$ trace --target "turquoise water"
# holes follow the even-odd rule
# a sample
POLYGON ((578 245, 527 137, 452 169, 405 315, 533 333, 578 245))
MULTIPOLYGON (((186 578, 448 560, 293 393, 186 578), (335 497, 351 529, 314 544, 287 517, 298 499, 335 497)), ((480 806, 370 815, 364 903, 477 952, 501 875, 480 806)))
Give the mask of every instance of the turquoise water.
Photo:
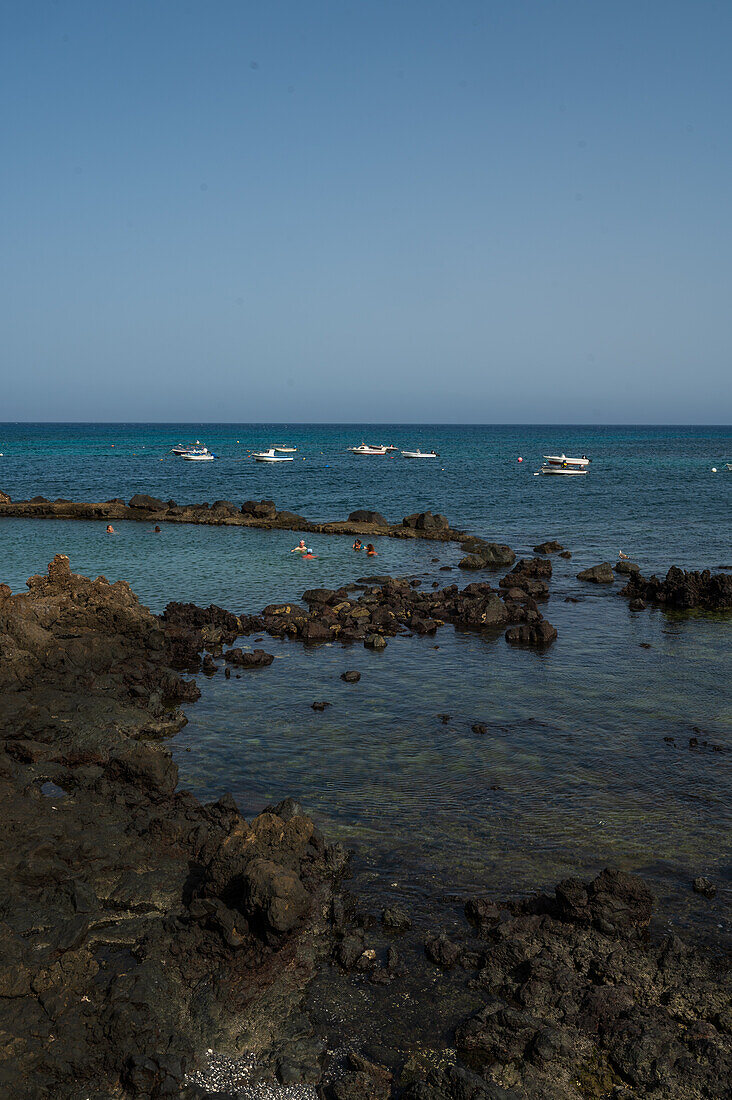
MULTIPOLYGON (((440 630, 435 638, 394 639, 382 655, 336 645, 313 650, 267 638, 264 645, 278 657, 270 669, 231 678, 199 678, 203 694, 173 745, 183 784, 208 798, 231 788, 247 815, 289 793, 298 796, 328 832, 354 848, 355 886, 377 906, 384 897, 409 898, 412 911, 429 915, 445 896, 480 889, 523 892, 612 862, 649 875, 660 897, 662 916, 718 936, 728 899, 731 786, 730 619, 711 616, 671 617, 656 611, 634 616, 616 591, 583 585, 574 576, 580 568, 625 550, 650 572, 677 563, 692 567, 731 565, 730 528, 732 433, 729 428, 487 428, 0 425, 0 487, 16 498, 34 496, 104 499, 143 490, 181 501, 270 497, 313 518, 339 518, 357 506, 377 507, 392 519, 426 506, 446 513, 455 525, 510 543, 521 553, 545 537, 559 537, 575 554, 570 562, 557 560, 546 616, 559 628, 559 641, 544 655, 510 650, 503 641, 440 630), (344 448, 363 439, 439 449, 439 463, 353 458, 344 448), (542 454, 556 449, 590 454, 594 464, 586 479, 534 479, 542 454), (246 450, 278 441, 298 446, 298 462, 272 469, 245 458, 246 450), (166 457, 173 442, 202 439, 222 458, 202 467, 166 457), (696 874, 709 874, 722 888, 713 904, 689 891, 696 874), (347 686, 339 677, 347 667, 361 670, 361 683, 347 686), (311 710, 314 699, 333 704, 322 714, 311 710), (471 733, 475 722, 487 724, 487 735, 471 733)), ((459 557, 458 547, 381 539, 376 564, 354 558, 350 539, 311 536, 318 558, 308 563, 290 554, 292 533, 169 525, 156 536, 148 525, 123 523, 111 539, 99 523, 1 520, 1 579, 18 589, 57 552, 67 552, 76 571, 129 580, 141 600, 159 612, 170 598, 219 603, 237 612, 255 612, 270 601, 297 598, 305 588, 344 583, 373 570, 466 584, 470 576, 438 571, 459 557)))

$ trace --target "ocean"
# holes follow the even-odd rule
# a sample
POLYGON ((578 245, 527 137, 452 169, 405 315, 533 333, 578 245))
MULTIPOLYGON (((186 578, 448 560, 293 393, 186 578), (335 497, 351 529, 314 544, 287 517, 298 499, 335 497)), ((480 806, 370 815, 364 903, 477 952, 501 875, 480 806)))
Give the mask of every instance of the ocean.
MULTIPOLYGON (((423 918, 473 891, 527 894, 568 874, 588 876, 610 863, 646 875, 658 894, 661 919, 718 939, 730 888, 732 706, 728 686, 732 649, 729 616, 631 613, 617 590, 578 582, 577 571, 625 552, 649 575, 677 564, 687 568, 731 567, 732 427, 305 425, 1 424, 0 488, 14 499, 34 497, 103 500, 143 492, 182 503, 265 498, 314 520, 344 518, 357 507, 374 508, 391 520, 425 509, 445 513, 453 526, 511 546, 522 556, 543 539, 557 539, 573 552, 571 561, 556 559, 546 617, 560 630, 557 642, 544 654, 511 650, 502 637, 487 639, 442 628, 435 638, 393 638, 384 654, 336 645, 313 649, 265 638, 264 646, 277 657, 270 669, 237 678, 199 677, 203 697, 187 710, 189 723, 171 743, 183 786, 208 799, 231 789, 245 815, 292 794, 311 812, 326 833, 352 847, 354 889, 375 905, 407 895, 423 918), (543 454, 590 455, 591 471, 585 478, 534 478, 543 454), (439 451, 437 461, 353 457, 346 448, 363 441, 439 451), (171 445, 198 439, 218 456, 214 463, 187 463, 168 455, 171 445), (255 463, 247 452, 274 444, 296 446, 295 462, 272 467, 255 463), (698 874, 711 876, 721 890, 713 907, 690 890, 698 874), (339 674, 350 667, 362 672, 358 685, 344 684, 339 674), (322 714, 311 710, 315 699, 332 703, 322 714)), ((19 590, 59 552, 68 553, 75 572, 128 580, 143 602, 159 613, 174 598, 253 614, 273 600, 297 600, 306 588, 338 585, 371 571, 414 577, 424 584, 468 583, 474 576, 457 571, 459 546, 381 539, 375 566, 355 557, 346 538, 312 535, 313 561, 291 555, 292 532, 165 525, 158 536, 146 524, 122 523, 110 539, 102 524, 78 521, 1 519, 0 580, 19 590)))

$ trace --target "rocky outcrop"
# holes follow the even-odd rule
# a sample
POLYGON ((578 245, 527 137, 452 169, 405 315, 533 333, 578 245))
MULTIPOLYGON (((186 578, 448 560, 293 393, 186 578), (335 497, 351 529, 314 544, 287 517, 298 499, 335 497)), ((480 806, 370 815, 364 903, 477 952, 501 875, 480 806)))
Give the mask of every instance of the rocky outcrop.
POLYGON ((376 511, 363 509, 357 509, 349 514, 348 519, 351 522, 358 523, 375 524, 381 527, 388 527, 388 521, 384 518, 382 514, 376 511))
POLYGON ((642 880, 616 870, 605 870, 588 884, 572 878, 559 883, 554 893, 514 905, 483 897, 467 903, 466 914, 476 928, 474 938, 430 934, 425 943, 426 956, 439 967, 464 976, 463 982, 483 997, 485 1003, 456 1029, 458 1060, 415 1075, 404 1093, 413 1100, 436 1100, 472 1097, 476 1100, 597 1100, 625 1095, 668 1100, 702 1100, 720 1095, 719 1082, 728 1080, 732 1066, 732 1036, 728 1008, 732 991, 729 972, 672 936, 655 943, 646 935, 654 900, 642 880))
POLYGON ((555 540, 548 540, 533 547, 534 554, 544 555, 561 552, 565 549, 562 544, 555 540))
POLYGON ((404 518, 403 523, 404 527, 419 531, 443 531, 445 532, 449 530, 449 523, 445 516, 440 514, 433 514, 429 512, 415 513, 404 518))
POLYGON ((722 572, 714 574, 709 571, 685 571, 673 565, 663 580, 655 576, 645 580, 639 573, 631 575, 621 594, 633 600, 638 600, 677 610, 698 609, 721 612, 732 610, 732 575, 722 572))
POLYGON ((465 559, 459 563, 464 568, 482 568, 496 570, 510 566, 516 561, 516 556, 512 549, 506 545, 488 541, 476 536, 470 536, 460 539, 461 548, 466 551, 466 558, 472 561, 480 561, 480 565, 471 564, 465 565, 465 559))
POLYGON ((585 569, 577 574, 577 579, 597 584, 612 584, 615 578, 612 566, 608 561, 585 569))
POLYGON ((475 582, 460 590, 457 585, 422 591, 407 579, 382 576, 360 579, 359 583, 336 589, 311 589, 302 594, 308 610, 296 604, 268 605, 260 615, 250 620, 241 615, 238 620, 243 634, 264 631, 273 636, 298 639, 310 645, 339 641, 345 643, 364 641, 368 648, 381 649, 388 637, 404 634, 432 635, 447 622, 462 630, 485 632, 501 630, 510 624, 521 624, 526 628, 506 639, 515 644, 546 646, 556 637, 556 630, 544 621, 530 592, 544 599, 548 593, 547 583, 521 573, 521 589, 514 577, 510 587, 494 590, 488 582, 475 582))
POLYGON ((344 867, 344 853, 326 844, 311 821, 290 801, 246 822, 229 795, 206 807, 177 787, 177 768, 160 739, 186 722, 179 706, 198 697, 198 688, 173 668, 175 655, 231 633, 237 620, 220 609, 172 605, 160 621, 140 605, 128 585, 74 576, 66 557, 56 556, 45 576, 31 577, 27 594, 0 593, 0 824, 9 842, 0 847, 2 885, 0 932, 0 1094, 23 1100, 44 1097, 183 1095, 182 1077, 208 1045, 266 1012, 263 999, 294 966, 304 981, 319 951, 330 950, 324 921, 334 878, 344 867))

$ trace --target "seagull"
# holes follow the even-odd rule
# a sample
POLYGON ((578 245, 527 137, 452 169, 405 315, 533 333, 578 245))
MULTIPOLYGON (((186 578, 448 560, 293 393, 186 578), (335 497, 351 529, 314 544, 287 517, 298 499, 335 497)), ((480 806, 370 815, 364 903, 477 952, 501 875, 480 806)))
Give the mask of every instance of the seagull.
POLYGON ((621 550, 619 550, 618 555, 620 559, 623 559, 628 560, 629 558, 630 557, 621 550))

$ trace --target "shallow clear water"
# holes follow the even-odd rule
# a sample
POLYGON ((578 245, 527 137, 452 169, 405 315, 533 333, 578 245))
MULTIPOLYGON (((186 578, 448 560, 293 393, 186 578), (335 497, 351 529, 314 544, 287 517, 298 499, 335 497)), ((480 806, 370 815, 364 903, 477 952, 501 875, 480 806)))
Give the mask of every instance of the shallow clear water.
MULTIPOLYGON (((326 830, 354 847, 355 886, 372 901, 408 895, 414 911, 428 914, 445 894, 485 890, 521 892, 550 885, 565 873, 589 874, 610 862, 649 874, 661 898, 661 913, 718 935, 728 895, 722 888, 713 904, 690 891, 690 880, 706 873, 722 887, 730 881, 730 619, 710 616, 671 617, 655 611, 633 616, 616 591, 578 583, 575 572, 624 548, 649 572, 676 562, 695 567, 730 564, 730 474, 709 472, 732 456, 730 429, 345 428, 115 427, 2 428, 0 486, 12 495, 103 499, 142 490, 183 501, 267 497, 314 518, 340 518, 357 506, 374 506, 391 518, 428 506, 446 513, 455 525, 511 543, 520 553, 545 537, 557 537, 575 553, 571 562, 557 560, 546 616, 559 628, 559 639, 545 655, 511 650, 502 637, 485 639, 444 628, 433 638, 393 639, 384 655, 337 645, 311 650, 266 638, 263 645, 278 657, 269 670, 200 679, 203 694, 173 745, 183 784, 208 798, 231 788, 247 815, 291 793, 298 797, 326 830), (353 458, 343 448, 363 438, 438 448, 440 464, 353 458), (531 476, 547 447, 588 452, 595 461, 587 479, 542 479, 531 476), (274 470, 247 461, 234 449, 289 441, 307 461, 274 470), (173 442, 201 438, 226 457, 201 467, 160 456, 173 442), (346 685, 339 676, 348 667, 362 671, 360 684, 346 685), (333 704, 321 714, 310 709, 314 699, 333 704), (475 722, 487 724, 487 735, 471 733, 475 722)), ((296 599, 305 588, 345 583, 366 572, 387 572, 465 584, 472 576, 437 571, 459 557, 458 547, 381 539, 379 559, 369 562, 351 553, 351 539, 311 536, 318 558, 307 563, 291 553, 292 533, 166 525, 158 536, 145 524, 122 523, 110 538, 100 523, 1 520, 1 579, 18 589, 57 552, 69 553, 75 571, 129 581, 142 600, 158 612, 171 598, 218 603, 237 612, 255 612, 273 600, 296 599)))

